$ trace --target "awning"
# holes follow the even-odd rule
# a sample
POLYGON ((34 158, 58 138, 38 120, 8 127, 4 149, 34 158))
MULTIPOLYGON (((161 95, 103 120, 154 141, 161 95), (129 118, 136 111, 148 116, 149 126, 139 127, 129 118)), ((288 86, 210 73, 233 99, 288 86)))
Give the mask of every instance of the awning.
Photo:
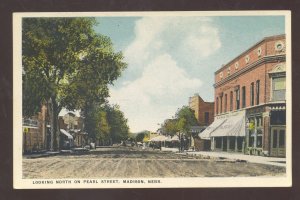
POLYGON ((202 139, 208 139, 208 140, 212 137, 233 136, 245 136, 245 125, 246 127, 245 120, 245 112, 244 110, 242 111, 235 112, 215 117, 215 119, 213 123, 202 132, 198 136, 202 139))
POLYGON ((60 129, 60 132, 64 134, 64 135, 68 137, 68 139, 73 139, 73 136, 65 130, 64 129, 60 129))
POLYGON ((166 136, 160 135, 158 136, 153 138, 149 141, 164 141, 168 139, 166 136))
POLYGON ((246 127, 245 120, 245 115, 241 114, 236 114, 238 115, 233 115, 227 118, 228 119, 215 130, 211 133, 210 137, 215 137, 230 136, 234 136, 236 137, 241 136, 245 136, 245 125, 246 127))
POLYGON ((227 119, 223 118, 219 119, 215 119, 213 123, 207 127, 204 131, 198 134, 198 136, 202 139, 204 139, 209 140, 212 132, 214 131, 222 125, 227 119))

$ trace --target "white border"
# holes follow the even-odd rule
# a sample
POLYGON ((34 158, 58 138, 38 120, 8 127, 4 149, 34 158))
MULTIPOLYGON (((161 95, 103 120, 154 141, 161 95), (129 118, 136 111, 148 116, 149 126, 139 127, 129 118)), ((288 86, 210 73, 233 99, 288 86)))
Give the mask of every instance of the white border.
POLYGON ((223 187, 288 187, 292 186, 292 129, 292 114, 291 110, 292 102, 292 92, 291 59, 291 11, 261 11, 195 11, 191 12, 187 11, 181 12, 96 12, 63 12, 59 13, 55 12, 17 13, 13 13, 13 104, 13 185, 15 189, 28 189, 33 188, 37 189, 54 188, 60 189, 67 188, 195 188, 207 188, 212 187, 216 188, 223 187), (33 181, 46 180, 55 182, 60 179, 22 179, 22 80, 22 71, 20 67, 22 64, 22 50, 21 46, 22 36, 22 17, 97 17, 100 16, 115 17, 137 16, 135 17, 146 16, 285 16, 286 47, 286 65, 287 85, 287 94, 286 99, 287 117, 286 132, 291 134, 286 135, 287 143, 286 151, 287 155, 286 162, 286 177, 261 177, 207 178, 151 178, 150 180, 158 179, 163 183, 156 184, 144 183, 145 184, 131 183, 122 183, 123 180, 149 180, 145 178, 137 179, 118 179, 120 183, 101 183, 101 180, 116 180, 114 179, 93 179, 98 181, 98 183, 83 184, 83 179, 64 179, 72 182, 70 184, 33 184, 33 181), (74 183, 78 180, 82 183, 74 183))

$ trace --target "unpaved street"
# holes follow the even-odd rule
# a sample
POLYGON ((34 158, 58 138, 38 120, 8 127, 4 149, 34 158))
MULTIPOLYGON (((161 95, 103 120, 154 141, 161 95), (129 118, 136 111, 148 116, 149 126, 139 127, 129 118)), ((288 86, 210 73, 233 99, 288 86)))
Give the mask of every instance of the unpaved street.
POLYGON ((172 153, 148 150, 149 151, 132 148, 118 147, 120 148, 102 148, 92 151, 85 155, 60 155, 43 158, 27 159, 23 158, 23 178, 122 178, 145 177, 214 177, 259 176, 285 176, 285 168, 281 167, 259 164, 240 162, 234 162, 230 160, 209 159, 201 157, 192 157, 185 155, 180 155, 172 153))

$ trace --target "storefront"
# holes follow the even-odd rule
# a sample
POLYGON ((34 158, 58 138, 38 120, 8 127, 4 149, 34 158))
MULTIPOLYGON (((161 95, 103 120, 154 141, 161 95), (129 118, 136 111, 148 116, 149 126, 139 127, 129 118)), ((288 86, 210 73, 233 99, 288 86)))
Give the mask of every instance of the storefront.
POLYGON ((240 152, 243 152, 244 147, 245 129, 245 111, 243 110, 241 111, 233 112, 218 116, 215 117, 215 121, 206 129, 202 133, 198 134, 201 139, 210 139, 211 143, 211 150, 214 151, 240 152))

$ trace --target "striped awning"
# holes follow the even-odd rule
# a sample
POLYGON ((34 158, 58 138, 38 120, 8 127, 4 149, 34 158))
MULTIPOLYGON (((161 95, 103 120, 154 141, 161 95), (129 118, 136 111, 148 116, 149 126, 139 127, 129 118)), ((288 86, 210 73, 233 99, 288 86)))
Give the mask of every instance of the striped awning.
POLYGON ((246 125, 245 118, 245 111, 238 111, 240 112, 235 112, 220 116, 215 117, 215 119, 213 123, 202 132, 198 136, 202 139, 208 139, 208 140, 212 137, 233 136, 245 136, 245 131, 246 125))
POLYGON ((213 123, 207 127, 204 131, 198 134, 198 136, 202 139, 204 139, 209 140, 211 136, 212 131, 213 132, 221 125, 227 120, 225 119, 215 119, 213 123))

